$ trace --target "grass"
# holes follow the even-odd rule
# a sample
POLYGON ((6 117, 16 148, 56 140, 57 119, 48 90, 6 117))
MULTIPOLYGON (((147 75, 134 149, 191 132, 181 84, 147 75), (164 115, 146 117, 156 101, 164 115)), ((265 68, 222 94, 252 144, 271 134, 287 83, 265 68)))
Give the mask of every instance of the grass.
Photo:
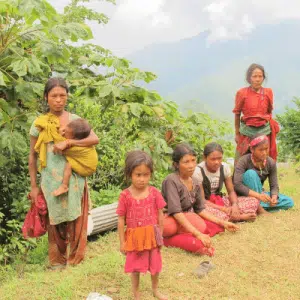
MULTIPOLYGON (((275 213, 269 217, 258 218, 254 223, 242 223, 240 232, 234 234, 226 232, 213 238, 213 242, 216 249, 215 255, 211 260, 217 266, 207 277, 200 279, 194 277, 193 272, 200 262, 207 259, 207 257, 196 256, 177 249, 163 249, 163 271, 160 277, 160 288, 171 299, 226 299, 230 300, 241 299, 300 299, 300 223, 299 212, 300 196, 299 175, 292 169, 281 169, 279 173, 281 192, 289 195, 294 198, 296 206, 292 210, 275 213)), ((131 299, 130 286, 130 277, 123 272, 125 258, 118 251, 118 237, 116 232, 112 232, 88 244, 86 260, 78 266, 69 268, 60 272, 46 271, 46 240, 42 240, 40 246, 29 255, 29 263, 19 261, 13 266, 8 267, 5 273, 0 271, 2 282, 0 289, 0 299, 32 299, 85 299, 90 292, 95 292, 108 295, 114 299, 131 299)), ((151 294, 151 283, 149 274, 141 277, 141 290, 143 299, 149 300, 154 299, 151 294)))

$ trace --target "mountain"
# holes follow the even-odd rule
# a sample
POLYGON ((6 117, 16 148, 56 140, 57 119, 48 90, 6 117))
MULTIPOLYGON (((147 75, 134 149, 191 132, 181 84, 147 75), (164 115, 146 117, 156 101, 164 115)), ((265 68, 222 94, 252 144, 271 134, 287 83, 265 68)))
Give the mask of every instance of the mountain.
POLYGON ((300 32, 300 21, 294 21, 268 25, 262 25, 258 27, 248 36, 242 39, 236 40, 221 41, 208 45, 207 40, 208 32, 202 33, 195 37, 177 42, 171 43, 151 45, 126 57, 133 62, 133 66, 154 72, 159 78, 147 87, 156 90, 165 97, 175 101, 183 111, 189 109, 196 111, 210 112, 219 116, 232 119, 232 112, 235 94, 240 87, 246 86, 245 73, 248 66, 254 62, 262 64, 265 68, 268 78, 264 85, 273 89, 275 105, 275 113, 282 113, 286 105, 292 105, 292 99, 300 94, 300 41, 296 38, 300 32))

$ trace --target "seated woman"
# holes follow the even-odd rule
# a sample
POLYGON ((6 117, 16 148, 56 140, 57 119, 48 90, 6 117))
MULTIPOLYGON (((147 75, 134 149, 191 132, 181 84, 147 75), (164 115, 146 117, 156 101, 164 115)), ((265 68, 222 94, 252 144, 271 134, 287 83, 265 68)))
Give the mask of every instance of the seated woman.
POLYGON ((164 221, 164 242, 165 246, 178 247, 188 251, 213 255, 213 249, 211 245, 210 237, 221 231, 224 231, 224 228, 230 231, 235 231, 239 229, 237 225, 222 219, 216 217, 205 210, 204 200, 201 196, 200 186, 195 179, 192 178, 197 162, 195 151, 188 144, 179 144, 175 149, 172 156, 174 165, 176 172, 167 176, 162 185, 162 193, 167 205, 167 214, 164 221))
POLYGON ((220 144, 214 143, 210 143, 205 146, 203 154, 204 160, 196 168, 193 176, 202 187, 201 191, 203 199, 206 199, 206 211, 223 220, 240 221, 255 220, 257 213, 260 213, 259 208, 259 201, 253 197, 237 197, 233 186, 230 167, 226 164, 222 163, 223 155, 223 150, 220 144), (229 197, 223 195, 222 190, 224 182, 229 197))
POLYGON ((235 168, 233 181, 235 190, 238 195, 254 197, 261 201, 260 204, 262 208, 268 211, 274 211, 282 209, 288 209, 294 206, 294 202, 290 197, 280 194, 279 195, 279 190, 277 178, 277 171, 276 162, 269 156, 269 140, 267 136, 263 135, 254 138, 250 143, 250 153, 243 156, 239 159, 235 168), (267 177, 269 181, 270 192, 263 192, 263 185, 267 177))

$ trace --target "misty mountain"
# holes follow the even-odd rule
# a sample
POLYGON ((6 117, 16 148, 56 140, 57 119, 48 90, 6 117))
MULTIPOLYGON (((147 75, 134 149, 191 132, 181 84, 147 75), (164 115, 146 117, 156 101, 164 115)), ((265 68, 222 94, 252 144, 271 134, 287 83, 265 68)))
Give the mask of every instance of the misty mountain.
POLYGON ((208 45, 207 41, 208 31, 191 38, 172 43, 151 45, 127 57, 136 67, 154 72, 158 75, 158 79, 147 87, 157 90, 161 95, 178 103, 182 110, 188 110, 209 112, 232 119, 232 112, 235 94, 240 87, 246 86, 245 73, 248 66, 254 62, 262 64, 265 68, 268 76, 265 86, 273 88, 275 104, 275 113, 283 113, 285 105, 292 105, 292 99, 300 95, 300 42, 298 38, 300 31, 300 21, 295 21, 276 24, 259 26, 248 36, 238 40, 219 41, 208 45))

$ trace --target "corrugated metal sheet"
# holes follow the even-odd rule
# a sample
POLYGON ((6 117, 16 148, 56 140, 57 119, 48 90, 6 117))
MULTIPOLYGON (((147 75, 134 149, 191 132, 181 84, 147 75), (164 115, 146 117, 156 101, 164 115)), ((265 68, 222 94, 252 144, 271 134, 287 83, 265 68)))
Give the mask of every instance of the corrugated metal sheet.
POLYGON ((102 232, 109 230, 115 229, 117 226, 118 221, 118 217, 116 213, 116 209, 119 202, 115 202, 115 203, 98 207, 94 209, 93 209, 89 212, 88 223, 88 230, 87 234, 90 235, 96 234, 102 232))

